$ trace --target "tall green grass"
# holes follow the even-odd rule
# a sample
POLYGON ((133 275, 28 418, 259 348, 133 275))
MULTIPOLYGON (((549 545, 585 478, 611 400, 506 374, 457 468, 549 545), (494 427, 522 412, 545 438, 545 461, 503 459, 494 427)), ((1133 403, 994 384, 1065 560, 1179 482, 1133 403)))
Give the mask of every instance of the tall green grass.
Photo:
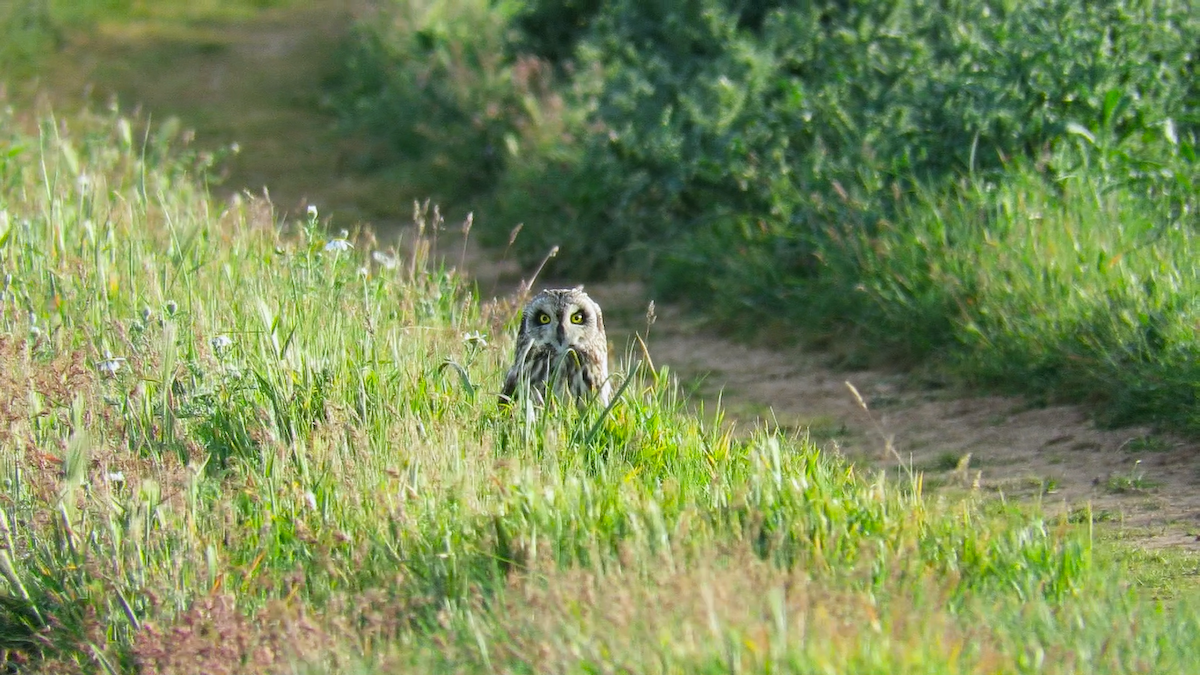
MULTIPOLYGON (((1200 269, 1195 262, 1199 244, 1193 211, 1167 198, 1114 182, 1104 172, 1085 166, 1056 180, 1030 163, 1019 160, 997 178, 967 178, 942 187, 917 186, 911 191, 887 196, 895 215, 877 220, 854 218, 822 225, 813 256, 816 269, 799 275, 779 268, 779 256, 753 247, 744 259, 703 276, 690 268, 696 262, 683 260, 668 283, 694 283, 715 298, 716 313, 733 324, 754 315, 803 325, 809 339, 834 340, 850 359, 933 364, 947 374, 978 386, 1030 396, 1036 402, 1086 401, 1102 422, 1113 424, 1151 421, 1165 427, 1195 432, 1200 394, 1200 353, 1196 320, 1200 313, 1200 269)), ((698 249, 719 256, 738 235, 718 225, 699 240, 698 249)), ((848 214, 863 214, 864 203, 849 195, 843 205, 848 214)))
POLYGON ((686 413, 667 372, 654 372, 615 344, 622 396, 610 413, 555 406, 529 419, 497 408, 494 395, 511 349, 512 301, 481 306, 458 279, 427 258, 428 241, 380 242, 371 234, 329 236, 318 212, 302 222, 279 223, 263 200, 211 201, 173 134, 115 115, 43 122, 26 132, 10 117, 0 127, 0 264, 4 273, 0 341, 0 652, 8 665, 30 672, 518 672, 817 670, 868 672, 1116 672, 1185 670, 1200 650, 1196 605, 1185 592, 1169 608, 1136 594, 1117 570, 1096 560, 1089 528, 965 495, 927 498, 919 474, 865 475, 809 442, 762 430, 745 437, 686 413))
POLYGON ((1195 265, 1200 245, 1192 218, 1180 214, 1169 201, 1107 184, 1100 173, 1084 169, 1053 184, 1031 167, 1018 166, 994 184, 981 181, 918 196, 899 216, 908 231, 887 225, 873 237, 861 237, 850 246, 860 281, 859 293, 873 305, 862 313, 872 325, 874 343, 902 340, 913 354, 941 350, 954 369, 967 378, 1049 399, 1090 401, 1113 424, 1150 419, 1179 428, 1200 430, 1200 344, 1197 340, 1197 318, 1200 314, 1200 267, 1195 265))

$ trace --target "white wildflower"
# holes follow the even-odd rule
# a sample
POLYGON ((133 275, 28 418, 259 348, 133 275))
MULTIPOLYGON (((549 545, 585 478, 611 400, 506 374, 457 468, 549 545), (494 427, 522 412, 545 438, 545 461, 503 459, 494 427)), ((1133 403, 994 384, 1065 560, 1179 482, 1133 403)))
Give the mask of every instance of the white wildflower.
POLYGON ((307 504, 310 509, 315 511, 317 508, 317 503, 315 495, 312 491, 306 491, 304 494, 304 498, 307 504))
POLYGON ((476 331, 475 332, 463 333, 462 338, 465 344, 475 347, 486 347, 488 344, 486 334, 476 331))
POLYGON ((372 259, 386 269, 390 270, 395 269, 398 265, 398 261, 396 257, 386 252, 377 250, 371 253, 372 259))
POLYGON ((219 354, 223 353, 233 346, 233 339, 226 335, 217 335, 210 340, 213 350, 219 354))
POLYGON ((110 376, 115 375, 121 368, 127 359, 123 357, 113 357, 106 351, 106 358, 97 364, 97 368, 102 372, 110 376))
POLYGON ((307 208, 307 214, 309 218, 315 220, 318 216, 318 208, 314 205, 309 204, 307 208))
POLYGON ((348 250, 352 248, 352 244, 344 238, 336 238, 327 242, 324 248, 325 251, 330 252, 340 252, 348 250))
POLYGON ((111 483, 123 483, 125 480, 124 472, 118 471, 114 472, 106 473, 106 479, 111 483))

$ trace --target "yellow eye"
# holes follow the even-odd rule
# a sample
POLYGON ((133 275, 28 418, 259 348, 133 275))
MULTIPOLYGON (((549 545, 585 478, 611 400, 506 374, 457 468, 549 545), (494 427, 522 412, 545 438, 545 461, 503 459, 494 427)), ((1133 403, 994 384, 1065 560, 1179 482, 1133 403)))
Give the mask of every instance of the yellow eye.
POLYGON ((540 313, 537 317, 538 322, 543 325, 551 323, 551 317, 546 313, 540 313))
POLYGON ((571 323, 579 325, 584 323, 584 313, 581 311, 576 311, 570 318, 571 323))

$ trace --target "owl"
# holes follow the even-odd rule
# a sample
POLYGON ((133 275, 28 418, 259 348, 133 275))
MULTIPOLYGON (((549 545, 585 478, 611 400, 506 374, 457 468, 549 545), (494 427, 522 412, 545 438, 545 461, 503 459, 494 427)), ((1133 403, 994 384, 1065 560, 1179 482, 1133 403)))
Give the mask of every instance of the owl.
POLYGON ((560 397, 567 393, 579 403, 585 402, 594 394, 601 405, 607 405, 610 398, 607 343, 600 306, 580 288, 544 290, 529 301, 522 311, 513 364, 507 373, 501 396, 501 403, 509 403, 528 390, 537 403, 543 403, 546 396, 547 383, 553 383, 552 392, 560 397))

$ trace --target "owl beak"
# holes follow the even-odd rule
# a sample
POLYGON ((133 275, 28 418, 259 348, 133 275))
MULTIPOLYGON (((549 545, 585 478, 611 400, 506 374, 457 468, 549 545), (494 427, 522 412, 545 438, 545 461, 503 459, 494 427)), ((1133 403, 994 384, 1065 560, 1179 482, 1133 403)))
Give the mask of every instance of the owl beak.
POLYGON ((564 324, 560 323, 557 326, 556 335, 558 343, 561 347, 566 346, 565 328, 564 324))

